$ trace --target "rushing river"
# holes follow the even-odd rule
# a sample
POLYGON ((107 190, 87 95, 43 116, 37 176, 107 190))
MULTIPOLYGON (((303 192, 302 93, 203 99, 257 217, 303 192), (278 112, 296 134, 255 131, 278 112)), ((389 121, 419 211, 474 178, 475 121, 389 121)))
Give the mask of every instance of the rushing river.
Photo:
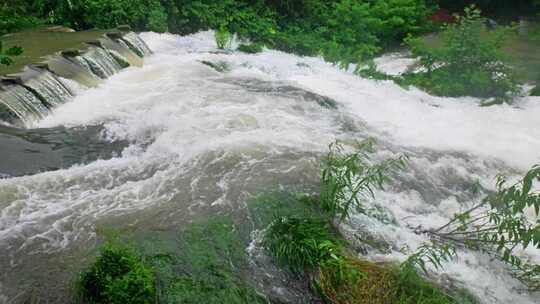
MULTIPOLYGON (((405 245, 412 250, 426 240, 406 227, 435 227, 444 223, 464 205, 479 199, 470 190, 476 183, 493 190, 496 173, 518 175, 540 161, 540 97, 521 98, 512 106, 478 107, 479 101, 471 98, 437 98, 415 89, 407 91, 392 83, 365 80, 316 58, 302 57, 274 51, 253 55, 217 52, 212 32, 204 32, 186 37, 148 33, 140 34, 155 53, 146 58, 143 68, 130 67, 111 77, 97 87, 80 91, 72 100, 54 109, 52 113, 35 125, 43 130, 63 130, 68 138, 83 131, 91 133, 92 141, 81 140, 67 146, 88 145, 96 156, 88 157, 74 165, 73 156, 50 172, 39 166, 29 175, 16 177, 0 167, 0 302, 21 303, 34 297, 64 304, 73 275, 88 258, 88 252, 94 249, 99 229, 175 229, 196 218, 225 213, 240 218, 250 197, 271 188, 308 188, 317 186, 318 162, 332 141, 375 137, 379 143, 378 158, 406 153, 410 158, 410 166, 370 203, 395 221, 388 221, 355 214, 342 228, 349 236, 360 232, 387 245, 387 251, 368 251, 368 257, 377 260, 402 260, 405 245), (212 62, 227 67, 225 72, 218 72, 200 61, 212 62), (102 142, 111 142, 115 148, 105 148, 102 142), (104 155, 94 149, 104 149, 104 155)), ((490 260, 487 256, 463 251, 459 259, 446 265, 437 277, 442 283, 466 287, 486 303, 537 303, 538 297, 522 291, 523 286, 509 275, 504 265, 490 260)), ((389 56, 377 60, 382 69, 398 70, 406 68, 407 60, 389 56)), ((540 252, 528 249, 522 254, 540 262, 540 252)), ((87 148, 72 152, 87 155, 87 148)))

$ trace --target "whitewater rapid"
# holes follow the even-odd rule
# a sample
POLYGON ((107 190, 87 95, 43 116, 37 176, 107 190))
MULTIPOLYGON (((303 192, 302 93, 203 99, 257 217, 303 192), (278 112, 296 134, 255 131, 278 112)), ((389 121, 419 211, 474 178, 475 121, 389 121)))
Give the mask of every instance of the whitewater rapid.
MULTIPOLYGON (((414 88, 406 90, 390 82, 379 82, 363 79, 317 58, 298 56, 271 50, 256 54, 217 52, 211 31, 183 37, 169 34, 141 33, 142 37, 154 53, 141 68, 132 67, 112 76, 97 88, 81 89, 73 100, 60 106, 37 124, 43 128, 58 127, 103 126, 102 137, 110 141, 126 140, 130 144, 116 157, 56 171, 0 180, 0 266, 4 271, 0 276, 0 301, 20 294, 16 281, 32 279, 31 269, 40 268, 39 259, 53 261, 94 244, 97 229, 104 226, 135 227, 164 227, 189 222, 192 217, 241 210, 248 198, 267 188, 306 184, 316 185, 319 159, 335 139, 349 140, 373 137, 379 141, 379 158, 404 154, 410 156, 410 166, 370 203, 383 209, 394 218, 397 225, 357 214, 341 228, 352 235, 361 229, 389 244, 389 252, 369 252, 370 259, 404 259, 400 250, 406 246, 413 250, 426 240, 410 231, 406 225, 432 227, 442 224, 463 206, 478 199, 469 189, 478 182, 486 189, 493 189, 497 173, 517 175, 540 161, 540 97, 523 97, 511 105, 480 107, 477 98, 436 98, 414 88), (224 62, 231 70, 221 74, 200 61, 224 62), (336 101, 337 109, 322 106, 316 101, 323 97, 336 101)), ((449 263, 442 272, 454 285, 467 287, 486 303, 534 303, 537 296, 521 291, 522 286, 507 274, 504 266, 475 253, 463 252, 459 260, 449 263)), ((379 65, 398 70, 411 61, 390 56, 377 61, 379 65)), ((539 251, 530 250, 522 254, 540 260, 539 251)), ((44 273, 37 280, 48 280, 44 273)))

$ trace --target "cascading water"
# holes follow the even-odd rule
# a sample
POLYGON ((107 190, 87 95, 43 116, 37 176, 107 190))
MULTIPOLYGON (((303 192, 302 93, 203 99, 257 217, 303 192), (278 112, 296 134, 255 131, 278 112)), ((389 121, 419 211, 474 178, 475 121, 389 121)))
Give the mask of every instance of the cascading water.
POLYGON ((35 65, 12 77, 5 80, 8 84, 0 92, 0 120, 5 123, 23 125, 30 128, 35 121, 47 115, 48 109, 62 104, 72 97, 73 93, 69 82, 77 82, 76 86, 95 87, 100 83, 101 79, 105 79, 132 65, 140 67, 142 63, 142 57, 151 52, 143 41, 134 33, 130 32, 124 35, 137 47, 123 46, 117 42, 104 36, 99 40, 88 42, 89 46, 80 53, 76 50, 65 51, 61 55, 55 54, 47 57, 46 64, 35 65), (132 49, 134 48, 140 51, 140 58, 132 49))
POLYGON ((120 65, 108 52, 101 48, 97 47, 91 47, 82 55, 76 57, 77 61, 86 68, 92 73, 103 79, 105 79, 113 75, 122 69, 120 65))
MULTIPOLYGON (((253 55, 215 53, 213 33, 206 32, 184 37, 146 33, 141 35, 154 52, 143 68, 123 71, 94 89, 83 92, 38 123, 41 128, 103 126, 102 139, 131 143, 117 157, 30 176, 0 179, 0 270, 0 298, 19 304, 32 297, 61 303, 69 292, 69 283, 96 242, 96 231, 108 228, 131 230, 175 230, 196 218, 225 213, 245 222, 245 206, 250 197, 268 189, 295 186, 316 187, 320 158, 335 139, 347 141, 374 136, 379 142, 379 157, 404 153, 410 156, 410 167, 398 176, 386 191, 380 191, 371 205, 381 214, 372 217, 355 215, 340 228, 352 239, 371 238, 382 244, 383 249, 367 248, 364 253, 373 259, 402 260, 400 249, 406 246, 413 250, 426 239, 410 231, 409 226, 433 227, 449 219, 461 206, 478 199, 467 190, 476 182, 492 190, 495 175, 501 172, 519 174, 540 160, 540 129, 536 126, 540 111, 540 101, 534 97, 519 99, 516 106, 478 107, 478 100, 467 98, 436 98, 415 89, 407 91, 390 82, 376 82, 360 78, 316 58, 302 57, 274 51, 253 55), (230 72, 220 74, 200 61, 223 62, 230 72)), ((485 303, 534 303, 539 295, 525 293, 504 266, 478 253, 466 251, 455 261, 448 264, 438 277, 451 278, 451 284, 467 287, 485 303)), ((273 277, 263 263, 254 281, 267 290, 285 290, 289 286, 273 277)), ((522 253, 539 260, 540 253, 530 250, 522 253)))
POLYGON ((152 53, 150 49, 146 43, 136 34, 132 32, 129 32, 123 36, 121 40, 131 49, 141 57, 143 57, 151 54, 152 53))
POLYGON ((0 92, 0 103, 4 105, 16 115, 25 125, 29 125, 44 117, 49 113, 49 109, 30 91, 26 88, 22 86, 13 84, 5 86, 0 92))
POLYGON ((73 96, 72 92, 62 82, 58 77, 48 71, 43 70, 38 72, 40 76, 34 77, 25 82, 25 86, 33 90, 36 95, 38 95, 41 100, 53 107, 62 104, 68 100, 73 96))

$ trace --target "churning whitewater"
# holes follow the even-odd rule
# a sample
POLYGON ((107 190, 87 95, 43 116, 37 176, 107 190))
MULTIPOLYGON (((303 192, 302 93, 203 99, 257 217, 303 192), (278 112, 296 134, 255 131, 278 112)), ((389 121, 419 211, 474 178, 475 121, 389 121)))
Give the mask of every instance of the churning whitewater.
MULTIPOLYGON (((271 188, 316 187, 320 157, 328 151, 328 145, 337 139, 347 142, 372 137, 378 140, 380 158, 402 154, 409 156, 411 165, 369 204, 385 216, 355 215, 340 227, 350 240, 360 233, 382 242, 387 250, 366 252, 373 260, 402 260, 406 251, 412 251, 427 239, 413 233, 411 227, 436 227, 445 223, 455 213, 479 199, 470 189, 477 183, 487 189, 493 189, 496 175, 501 172, 517 176, 540 161, 540 129, 537 122, 540 115, 540 97, 525 97, 510 106, 479 107, 476 98, 436 98, 416 89, 406 90, 390 82, 379 82, 363 79, 317 58, 303 57, 269 50, 253 55, 217 52, 212 31, 189 36, 145 33, 140 35, 154 53, 146 58, 143 68, 131 67, 113 75, 95 88, 79 89, 73 100, 63 104, 36 124, 42 128, 99 126, 104 141, 128 141, 127 147, 113 158, 29 176, 0 179, 0 302, 16 301, 32 289, 56 290, 60 299, 70 277, 65 270, 78 262, 95 244, 97 231, 105 226, 120 229, 168 229, 182 225, 197 217, 220 213, 240 214, 249 198, 271 188), (225 72, 216 71, 202 61, 225 67, 225 72)), ((462 252, 457 260, 450 263, 434 277, 443 284, 468 288, 485 303, 537 303, 538 295, 528 294, 503 265, 477 253, 462 252)), ((408 61, 393 55, 378 60, 379 66, 394 70, 405 69, 408 61)), ((526 250, 523 255, 540 261, 539 250, 526 250)))

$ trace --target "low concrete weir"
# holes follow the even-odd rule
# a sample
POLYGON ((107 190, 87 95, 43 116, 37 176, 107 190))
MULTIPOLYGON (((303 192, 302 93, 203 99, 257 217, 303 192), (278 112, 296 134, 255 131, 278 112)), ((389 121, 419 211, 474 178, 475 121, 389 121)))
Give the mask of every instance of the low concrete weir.
POLYGON ((19 127, 30 127, 37 121, 47 115, 51 108, 64 103, 73 97, 74 93, 65 79, 73 80, 83 87, 96 87, 105 79, 117 73, 128 66, 142 67, 144 57, 152 53, 148 46, 136 33, 129 31, 115 31, 106 34, 97 40, 87 42, 87 47, 81 50, 73 49, 68 49, 47 57, 43 63, 27 66, 21 73, 0 77, 0 120, 19 127))

